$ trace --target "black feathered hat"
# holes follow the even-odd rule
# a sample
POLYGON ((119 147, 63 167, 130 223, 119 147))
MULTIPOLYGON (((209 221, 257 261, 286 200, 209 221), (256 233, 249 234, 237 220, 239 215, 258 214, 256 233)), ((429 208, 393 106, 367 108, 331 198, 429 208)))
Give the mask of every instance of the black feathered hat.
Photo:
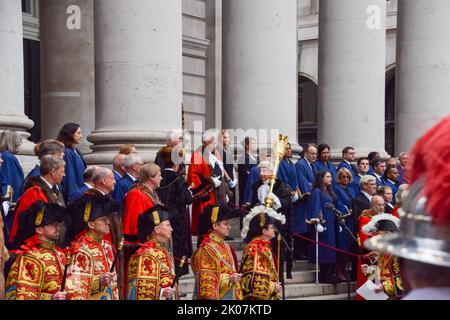
POLYGON ((38 201, 33 203, 29 208, 21 213, 19 219, 19 224, 17 234, 17 236, 13 245, 13 248, 17 248, 22 245, 24 241, 35 235, 36 229, 38 227, 42 227, 57 222, 66 222, 67 218, 66 209, 58 204, 52 203, 47 203, 43 201, 38 201))
POLYGON ((199 224, 199 231, 202 236, 210 232, 214 223, 230 219, 237 218, 246 213, 245 211, 239 208, 232 208, 228 206, 212 204, 205 208, 204 212, 200 215, 199 224))
POLYGON ((67 209, 71 212, 71 218, 67 230, 64 244, 67 245, 76 238, 76 236, 86 228, 88 222, 104 216, 108 216, 118 212, 120 208, 120 204, 107 195, 93 194, 86 194, 67 209))
POLYGON ((166 207, 162 205, 156 205, 149 209, 139 216, 138 221, 138 240, 145 242, 153 230, 157 226, 162 222, 170 219, 170 215, 166 207))

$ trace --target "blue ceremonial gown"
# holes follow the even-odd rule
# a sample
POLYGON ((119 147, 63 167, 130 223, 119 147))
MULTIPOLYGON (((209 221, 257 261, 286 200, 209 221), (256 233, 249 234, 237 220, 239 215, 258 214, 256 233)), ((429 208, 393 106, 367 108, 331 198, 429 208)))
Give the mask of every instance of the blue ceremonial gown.
POLYGON ((113 170, 114 176, 116 183, 117 183, 121 180, 123 176, 119 175, 121 174, 119 173, 115 170, 113 170))
MULTIPOLYGON (((313 171, 314 167, 309 165, 306 159, 302 158, 295 165, 300 190, 304 193, 310 193, 314 184, 315 180, 315 172, 313 171)), ((310 229, 305 221, 310 219, 310 216, 308 208, 309 201, 299 201, 295 204, 294 219, 294 223, 293 230, 295 233, 304 234, 308 233, 310 229)))
POLYGON ((66 162, 65 171, 65 176, 62 180, 62 184, 63 194, 65 201, 68 202, 69 195, 76 191, 76 190, 84 185, 83 174, 84 170, 86 169, 86 165, 80 151, 76 149, 67 147, 65 150, 64 161, 66 162))
MULTIPOLYGON (((336 223, 334 214, 333 210, 327 209, 325 207, 325 203, 334 203, 333 199, 330 195, 322 193, 319 188, 315 188, 312 192, 309 205, 310 205, 310 213, 312 218, 317 218, 319 213, 322 212, 325 222, 324 226, 326 230, 320 233, 318 238, 319 242, 324 243, 332 247, 336 247, 336 223)), ((336 264, 336 251, 319 245, 319 264, 336 264)), ((313 256, 313 261, 315 261, 315 247, 314 245, 313 256)))
POLYGON ((295 191, 299 186, 295 166, 291 161, 286 159, 282 159, 280 162, 279 169, 276 177, 291 187, 291 191, 295 191))
POLYGON ((4 162, 1 167, 0 172, 4 175, 5 179, 6 185, 11 185, 14 191, 13 196, 13 201, 17 202, 18 198, 22 195, 23 191, 24 174, 21 166, 16 156, 12 154, 8 151, 1 152, 1 155, 4 162))
POLYGON ((259 170, 257 166, 252 168, 251 168, 249 176, 248 176, 244 194, 244 199, 243 203, 252 203, 253 192, 252 188, 253 184, 259 180, 259 170))
POLYGON ((332 174, 333 184, 336 183, 336 179, 337 171, 335 167, 331 162, 325 163, 319 160, 314 163, 317 173, 319 173, 322 171, 326 171, 332 174))
POLYGON ((351 165, 345 161, 342 161, 339 165, 337 169, 337 172, 339 172, 342 168, 346 168, 351 173, 353 178, 358 174, 358 172, 357 168, 353 165, 351 165))
MULTIPOLYGON (((352 189, 348 187, 346 190, 339 185, 340 184, 335 184, 333 187, 337 197, 337 203, 336 208, 344 214, 348 214, 352 206, 352 199, 357 196, 352 189)), ((350 246, 349 245, 352 240, 346 232, 342 226, 342 230, 338 234, 338 248, 345 250, 348 250, 350 246)), ((347 226, 354 235, 355 233, 354 220, 352 216, 348 216, 345 221, 347 226)))
POLYGON ((127 192, 132 188, 135 183, 135 182, 129 174, 125 173, 124 175, 119 181, 116 185, 113 194, 113 199, 115 200, 122 205, 124 205, 124 199, 127 192))

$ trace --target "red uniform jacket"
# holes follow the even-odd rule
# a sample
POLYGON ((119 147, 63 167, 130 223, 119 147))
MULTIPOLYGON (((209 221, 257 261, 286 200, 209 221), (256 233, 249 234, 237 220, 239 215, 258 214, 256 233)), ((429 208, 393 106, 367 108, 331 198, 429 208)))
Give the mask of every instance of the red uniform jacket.
MULTIPOLYGON (((189 168, 187 181, 192 190, 193 189, 200 187, 202 183, 201 177, 208 179, 212 176, 212 171, 211 166, 207 163, 203 157, 202 152, 202 147, 193 153, 191 159, 191 163, 189 168)), ((213 189, 203 197, 194 200, 192 207, 192 222, 191 231, 193 235, 199 235, 198 232, 199 217, 203 212, 208 205, 216 203, 216 199, 213 189)))
MULTIPOLYGON (((373 216, 372 210, 364 210, 361 214, 359 218, 358 229, 358 234, 359 244, 363 253, 367 251, 364 247, 364 242, 371 237, 370 235, 363 233, 362 229, 366 224, 370 222, 373 216)), ((358 257, 357 272, 357 279, 356 290, 360 287, 367 281, 367 277, 363 274, 361 268, 362 264, 370 264, 368 260, 364 259, 365 258, 358 257)), ((356 298, 358 300, 365 300, 361 296, 357 295, 356 298)))
POLYGON ((21 198, 18 201, 18 207, 16 208, 13 223, 9 237, 9 242, 13 244, 18 230, 20 214, 25 211, 33 204, 38 201, 42 201, 48 203, 57 203, 61 205, 61 206, 65 206, 65 204, 61 194, 58 191, 58 194, 53 193, 45 182, 39 177, 35 177, 30 180, 30 184, 27 186, 25 186, 25 191, 21 198))
POLYGON ((145 212, 145 211, 154 206, 154 198, 152 201, 152 196, 147 192, 141 184, 138 184, 130 190, 126 195, 124 201, 125 209, 123 217, 123 235, 136 236, 138 232, 137 228, 137 224, 139 216, 145 212))

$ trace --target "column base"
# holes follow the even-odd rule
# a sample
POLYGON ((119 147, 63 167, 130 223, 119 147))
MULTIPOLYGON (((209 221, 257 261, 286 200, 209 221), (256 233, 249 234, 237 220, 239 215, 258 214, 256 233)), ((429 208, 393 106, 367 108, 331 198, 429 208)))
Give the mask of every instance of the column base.
POLYGON ((84 156, 85 161, 89 164, 106 165, 111 165, 115 155, 117 155, 121 147, 125 144, 134 144, 138 152, 143 158, 145 162, 154 161, 156 154, 160 148, 166 144, 166 138, 167 132, 159 131, 102 131, 94 131, 88 138, 89 142, 94 143, 91 147, 93 152, 84 156))
POLYGON ((18 132, 23 138, 23 142, 19 149, 19 155, 34 156, 34 150, 35 144, 27 140, 31 135, 25 130, 30 129, 34 126, 34 122, 26 117, 25 115, 6 115, 2 114, 4 115, 0 115, 0 131, 9 130, 14 130, 18 132))

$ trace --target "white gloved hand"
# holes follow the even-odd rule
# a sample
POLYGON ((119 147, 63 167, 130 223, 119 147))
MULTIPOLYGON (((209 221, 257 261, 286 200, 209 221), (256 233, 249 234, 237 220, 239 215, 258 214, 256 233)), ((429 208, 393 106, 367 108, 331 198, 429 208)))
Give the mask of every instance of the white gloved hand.
POLYGON ((298 201, 299 199, 299 195, 296 193, 295 192, 292 198, 292 202, 294 203, 298 201))
POLYGON ((216 188, 220 187, 222 182, 221 181, 219 177, 214 177, 212 178, 214 185, 215 189, 216 188))
POLYGON ((3 209, 5 217, 8 215, 10 206, 10 202, 8 201, 4 201, 2 204, 3 209))
POLYGON ((322 224, 318 223, 316 226, 316 229, 318 233, 321 233, 325 231, 325 229, 322 224))
POLYGON ((237 184, 237 180, 236 179, 234 180, 230 180, 228 183, 228 184, 231 189, 235 188, 237 184))

